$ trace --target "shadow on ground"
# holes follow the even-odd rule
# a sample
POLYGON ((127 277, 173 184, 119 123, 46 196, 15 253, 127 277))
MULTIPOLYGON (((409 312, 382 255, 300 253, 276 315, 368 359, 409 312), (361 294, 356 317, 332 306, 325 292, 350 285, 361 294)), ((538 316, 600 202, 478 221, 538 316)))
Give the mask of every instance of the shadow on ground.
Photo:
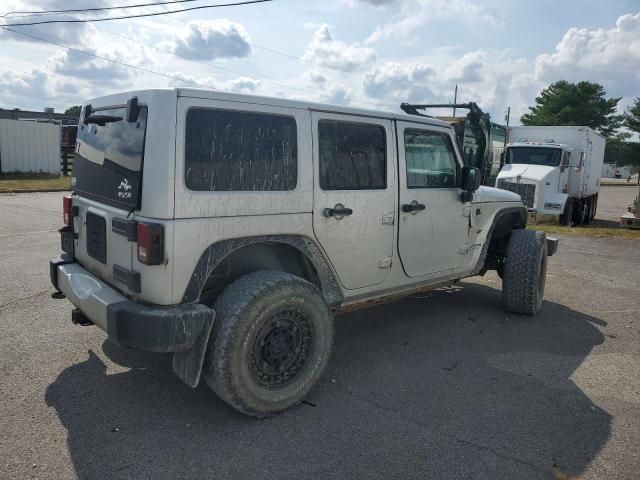
POLYGON ((87 360, 65 369, 48 389, 46 397, 68 431, 68 446, 78 477, 85 479, 110 478, 474 478, 553 478, 554 471, 574 475, 583 471, 605 443, 610 431, 610 416, 592 403, 569 378, 593 347, 604 340, 596 326, 605 322, 547 301, 541 315, 532 319, 505 315, 500 306, 500 291, 473 283, 336 318, 334 354, 326 373, 305 404, 274 419, 256 420, 234 412, 203 385, 192 391, 171 374, 171 356, 120 350, 105 341, 103 351, 113 362, 132 368, 124 373, 107 374, 101 358, 90 351, 87 360))

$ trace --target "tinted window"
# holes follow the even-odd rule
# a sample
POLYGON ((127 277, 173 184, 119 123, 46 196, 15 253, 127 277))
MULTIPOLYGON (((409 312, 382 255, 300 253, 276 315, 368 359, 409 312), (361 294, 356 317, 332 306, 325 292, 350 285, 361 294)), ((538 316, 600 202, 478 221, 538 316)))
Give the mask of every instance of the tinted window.
POLYGON ((444 134, 414 129, 406 129, 404 133, 404 139, 407 183, 408 188, 450 188, 456 186, 456 162, 449 136, 444 134))
POLYGON ((95 111, 85 120, 81 121, 77 134, 76 153, 73 164, 72 188, 76 191, 106 203, 132 208, 136 207, 139 203, 147 117, 147 107, 141 106, 135 123, 125 121, 126 108, 108 108, 95 111))
POLYGON ((386 137, 384 127, 377 125, 321 120, 318 125, 319 139, 319 151, 320 185, 322 189, 328 190, 386 189, 386 137))
POLYGON ((203 191, 260 191, 291 190, 295 188, 297 181, 297 136, 295 120, 291 117, 279 115, 224 110, 202 109, 192 109, 187 113, 185 159, 187 189, 203 191))

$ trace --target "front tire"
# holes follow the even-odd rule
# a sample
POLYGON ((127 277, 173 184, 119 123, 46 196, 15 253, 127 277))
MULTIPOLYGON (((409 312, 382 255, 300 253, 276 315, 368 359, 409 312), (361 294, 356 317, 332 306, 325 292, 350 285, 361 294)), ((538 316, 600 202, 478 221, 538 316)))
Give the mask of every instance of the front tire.
POLYGON ((284 272, 270 271, 258 271, 241 277, 225 289, 215 302, 216 317, 203 367, 203 375, 210 388, 223 400, 236 409, 251 416, 264 417, 282 412, 301 402, 319 378, 328 362, 333 341, 333 321, 330 311, 318 289, 306 280, 284 272))
POLYGON ((567 199, 565 206, 564 212, 560 215, 559 222, 561 225, 570 227, 572 225, 574 212, 573 203, 572 199, 567 199))
POLYGON ((512 234, 508 245, 504 273, 502 294, 503 304, 507 311, 531 316, 537 314, 541 309, 543 300, 547 266, 547 251, 546 236, 543 232, 528 230, 515 230, 512 234))

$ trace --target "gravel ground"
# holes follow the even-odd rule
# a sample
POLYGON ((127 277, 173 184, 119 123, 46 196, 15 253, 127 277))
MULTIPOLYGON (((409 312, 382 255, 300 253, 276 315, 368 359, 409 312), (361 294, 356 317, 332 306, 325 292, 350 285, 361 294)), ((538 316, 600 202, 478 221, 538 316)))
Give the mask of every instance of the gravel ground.
MULTIPOLYGON (((48 260, 59 252, 60 194, 0 195, 0 406, 0 478, 84 478, 431 478, 534 479, 578 477, 582 479, 637 479, 640 468, 640 259, 640 242, 622 239, 562 237, 559 253, 550 260, 546 299, 542 314, 534 318, 506 315, 500 307, 500 279, 494 274, 462 282, 458 286, 337 318, 334 352, 325 376, 303 405, 274 419, 256 420, 237 414, 202 385, 193 391, 172 375, 171 356, 116 349, 97 328, 72 326, 68 301, 50 299, 48 260)), ((628 196, 623 186, 602 189, 600 212, 616 211, 628 196)))

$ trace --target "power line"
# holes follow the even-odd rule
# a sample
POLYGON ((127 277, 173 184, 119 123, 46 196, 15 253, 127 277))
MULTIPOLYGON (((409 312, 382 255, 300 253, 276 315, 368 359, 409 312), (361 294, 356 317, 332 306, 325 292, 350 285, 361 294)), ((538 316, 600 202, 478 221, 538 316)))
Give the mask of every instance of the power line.
MULTIPOLYGON (((126 36, 109 30, 104 28, 98 28, 101 30, 124 39, 138 43, 148 48, 152 48, 162 52, 167 53, 190 62, 199 63, 210 68, 253 79, 253 80, 270 84, 289 90, 328 99, 333 99, 333 96, 287 85, 270 80, 257 78, 250 75, 213 64, 201 61, 194 60, 187 57, 181 56, 172 51, 149 45, 137 39, 126 36)), ((187 79, 170 75, 118 61, 82 50, 64 45, 39 37, 7 28, 7 26, 0 25, 0 27, 13 33, 24 36, 68 50, 74 51, 103 60, 131 68, 148 73, 186 83, 210 90, 223 92, 224 90, 212 87, 187 79)), ((397 105, 383 102, 369 102, 361 100, 351 100, 351 103, 378 107, 382 106, 393 107, 397 107, 397 105)), ((259 48, 286 56, 292 59, 300 59, 268 48, 250 44, 259 48)), ((187 24, 176 19, 171 19, 180 23, 187 24)))
POLYGON ((189 83, 204 88, 212 90, 217 90, 217 89, 200 84, 194 81, 189 80, 148 69, 116 60, 76 48, 60 44, 37 36, 14 30, 5 26, 0 25, 0 28, 11 32, 15 34, 24 36, 71 51, 79 53, 106 61, 123 66, 135 69, 147 73, 152 74, 182 82, 189 83))
POLYGON ((22 26, 28 26, 44 24, 65 23, 87 23, 136 18, 158 16, 196 10, 224 7, 239 6, 269 2, 274 0, 247 0, 241 2, 210 5, 205 5, 168 11, 131 15, 91 19, 73 19, 61 20, 63 19, 20 23, 7 23, 3 25, 9 27, 22 26))
MULTIPOLYGON (((207 62, 193 59, 180 55, 173 51, 168 49, 164 49, 154 45, 150 45, 138 39, 130 37, 126 35, 114 32, 104 28, 98 29, 110 34, 139 44, 152 49, 169 54, 189 62, 200 64, 209 68, 244 77, 257 81, 272 85, 289 90, 332 100, 333 96, 315 92, 310 90, 292 86, 266 79, 260 79, 244 73, 207 62)), ((364 105, 371 105, 378 106, 382 105, 396 107, 398 105, 379 102, 371 102, 355 100, 351 103, 358 103, 364 105)))
POLYGON ((135 8, 150 6, 159 6, 180 3, 188 3, 200 0, 168 0, 168 1, 139 4, 125 5, 121 6, 93 8, 75 9, 53 10, 29 11, 18 11, 10 12, 0 15, 0 17, 6 17, 15 15, 18 16, 34 16, 67 13, 78 13, 124 9, 135 8))
MULTIPOLYGON (((268 47, 263 46, 250 42, 246 42, 249 46, 262 50, 299 62, 301 61, 308 64, 322 68, 333 70, 354 76, 360 80, 363 77, 359 73, 338 67, 324 64, 317 62, 306 60, 301 57, 287 53, 268 47)), ((409 80, 396 79, 395 82, 411 87, 420 87, 420 86, 429 88, 430 85, 408 81, 409 80)), ((174 18, 169 19, 173 21, 188 26, 188 22, 174 18)), ((228 37, 230 41, 239 42, 244 40, 234 37, 228 37)), ((376 103, 371 102, 371 104, 378 105, 390 105, 392 104, 376 103)), ((396 107, 395 103, 393 106, 396 107)))

